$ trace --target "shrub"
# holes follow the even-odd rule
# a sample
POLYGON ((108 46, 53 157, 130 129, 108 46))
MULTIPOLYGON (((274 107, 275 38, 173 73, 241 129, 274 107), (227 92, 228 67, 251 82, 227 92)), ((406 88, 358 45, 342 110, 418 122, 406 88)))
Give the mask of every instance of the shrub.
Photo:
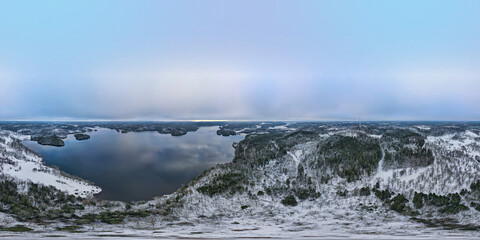
POLYGON ((407 206, 405 205, 409 202, 408 198, 407 200, 403 194, 399 194, 392 199, 391 209, 398 212, 399 213, 405 213, 406 209, 407 206))
POLYGON ((125 217, 125 214, 120 212, 103 212, 99 214, 101 222, 103 222, 109 224, 117 224, 122 223, 125 217))
POLYGON ((287 206, 297 206, 298 203, 293 195, 290 195, 286 197, 280 202, 284 205, 287 206))
POLYGON ((78 224, 86 224, 100 221, 109 224, 117 224, 122 223, 126 216, 137 217, 145 217, 149 215, 149 212, 144 210, 140 210, 136 211, 128 210, 130 211, 123 212, 119 211, 109 212, 110 211, 101 212, 98 214, 93 214, 91 213, 83 215, 79 217, 78 218, 75 223, 78 224))
POLYGON ((480 180, 476 180, 478 181, 474 182, 470 185, 470 189, 472 192, 475 191, 480 191, 480 180))
POLYGON ((384 202, 390 202, 392 195, 392 193, 387 189, 385 190, 377 190, 375 191, 375 195, 381 200, 384 202))
POLYGON ((7 228, 1 229, 1 231, 18 232, 28 232, 33 230, 33 229, 26 227, 23 225, 17 225, 13 227, 9 227, 7 228))
POLYGON ((68 225, 70 226, 59 227, 55 228, 59 231, 70 231, 68 232, 74 231, 78 231, 78 230, 83 228, 82 226, 72 225, 68 225))
POLYGON ((305 188, 300 188, 295 191, 295 195, 301 200, 305 200, 309 198, 312 199, 314 199, 320 197, 320 193, 316 192, 317 191, 313 188, 303 189, 305 188))
POLYGON ((360 189, 360 195, 363 196, 368 196, 372 193, 371 192, 369 187, 364 187, 360 189))
POLYGON ((233 195, 237 192, 243 191, 243 187, 240 184, 244 183, 246 179, 244 174, 232 172, 230 172, 217 176, 209 183, 197 188, 198 191, 204 194, 208 194, 210 196, 228 191, 233 195))
POLYGON ((470 209, 466 206, 462 204, 457 204, 459 205, 448 205, 438 211, 441 213, 448 214, 455 214, 460 212, 461 211, 465 211, 470 209))
POLYGON ((337 193, 338 196, 345 197, 348 195, 348 191, 347 190, 343 190, 342 192, 342 190, 338 190, 337 193))
POLYGON ((470 206, 476 210, 480 212, 480 204, 475 202, 471 202, 470 206))
POLYGON ((438 195, 434 193, 425 194, 423 193, 415 193, 414 200, 413 200, 415 208, 419 208, 423 207, 423 204, 438 207, 443 207, 439 211, 440 213, 449 214, 455 214, 461 211, 469 210, 469 208, 461 203, 461 197, 459 193, 452 193, 445 195, 438 195))
POLYGON ((415 193, 413 200, 413 204, 415 208, 419 209, 423 207, 423 199, 422 194, 420 194, 416 192, 415 193))
POLYGON ((329 180, 329 175, 327 174, 328 175, 324 176, 322 174, 320 182, 324 184, 327 184, 329 180))

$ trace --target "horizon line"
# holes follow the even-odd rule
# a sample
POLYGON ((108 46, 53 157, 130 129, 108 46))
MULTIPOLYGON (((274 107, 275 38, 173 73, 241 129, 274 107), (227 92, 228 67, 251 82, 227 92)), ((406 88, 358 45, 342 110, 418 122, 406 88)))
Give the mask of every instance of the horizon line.
POLYGON ((413 119, 405 120, 364 120, 358 119, 354 120, 328 119, 160 119, 94 119, 30 119, 0 119, 0 122, 480 122, 480 120, 411 120, 413 119))

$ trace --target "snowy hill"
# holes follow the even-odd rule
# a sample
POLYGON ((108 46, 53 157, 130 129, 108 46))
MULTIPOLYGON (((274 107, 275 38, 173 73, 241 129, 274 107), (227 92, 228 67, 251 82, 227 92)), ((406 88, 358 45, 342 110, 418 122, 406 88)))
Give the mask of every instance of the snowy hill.
MULTIPOLYGON (((480 151, 480 137, 477 130, 458 130, 432 134, 433 130, 426 133, 411 127, 378 127, 374 126, 360 129, 352 127, 334 128, 313 128, 306 131, 289 132, 276 134, 249 136, 236 147, 236 156, 233 162, 213 168, 174 195, 170 200, 175 202, 172 212, 179 217, 221 217, 234 218, 243 217, 276 219, 281 222, 299 221, 303 224, 318 224, 318 219, 342 219, 357 224, 367 226, 376 220, 395 216, 440 226, 453 226, 479 229, 477 224, 480 219, 480 208, 476 209, 479 193, 478 189, 471 189, 480 178, 480 165, 478 158, 480 151)), ((444 127, 440 126, 434 131, 443 131, 444 127)))

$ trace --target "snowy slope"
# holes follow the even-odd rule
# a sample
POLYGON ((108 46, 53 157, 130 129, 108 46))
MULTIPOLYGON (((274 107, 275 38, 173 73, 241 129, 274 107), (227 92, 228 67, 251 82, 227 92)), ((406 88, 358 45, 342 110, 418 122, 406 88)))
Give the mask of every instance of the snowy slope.
MULTIPOLYGON (((288 150, 284 156, 270 160, 267 164, 256 169, 246 169, 250 181, 246 191, 232 195, 228 193, 209 196, 198 191, 198 188, 212 181, 217 176, 236 168, 231 166, 216 167, 184 190, 171 196, 170 201, 175 197, 180 196, 182 200, 174 212, 176 216, 189 219, 195 219, 200 217, 236 219, 256 219, 260 221, 272 221, 285 226, 288 222, 289 228, 307 229, 328 227, 353 233, 370 232, 400 232, 407 228, 420 228, 424 224, 415 223, 405 216, 393 211, 374 195, 360 197, 359 190, 363 187, 372 187, 378 182, 381 188, 403 194, 412 200, 414 192, 433 193, 440 195, 459 192, 463 189, 469 190, 469 185, 480 178, 480 163, 474 158, 480 154, 480 144, 477 134, 468 131, 427 138, 424 147, 432 150, 435 158, 434 163, 426 167, 409 167, 393 169, 383 169, 383 157, 376 171, 370 176, 365 175, 358 181, 350 182, 330 172, 331 180, 326 184, 321 183, 320 179, 329 169, 318 169, 314 164, 317 160, 317 141, 300 143, 288 150), (297 207, 285 206, 280 202, 285 195, 279 194, 270 194, 257 195, 257 191, 264 191, 268 188, 277 189, 286 184, 287 179, 296 180, 295 187, 307 187, 297 179, 300 164, 307 178, 310 177, 320 197, 315 199, 299 200, 297 207), (347 197, 339 196, 338 191, 348 190, 347 197), (248 206, 244 210, 240 206, 248 206)), ((420 210, 420 217, 437 218, 450 218, 461 224, 477 224, 480 220, 479 211, 472 209, 455 214, 446 215, 438 213, 437 209, 426 207, 420 210)), ((324 139, 335 134, 354 137, 363 132, 357 130, 331 129, 329 133, 321 135, 324 139)), ((159 198, 149 204, 162 205, 166 198, 159 198)), ((375 139, 380 139, 381 135, 362 133, 375 139)))
POLYGON ((65 176, 58 170, 45 166, 40 156, 25 148, 20 142, 20 141, 28 139, 25 137, 9 131, 0 131, 0 160, 2 160, 0 164, 1 173, 6 176, 15 178, 20 181, 29 181, 47 186, 51 185, 60 190, 76 196, 84 197, 91 197, 95 194, 101 192, 100 188, 84 181, 65 176))

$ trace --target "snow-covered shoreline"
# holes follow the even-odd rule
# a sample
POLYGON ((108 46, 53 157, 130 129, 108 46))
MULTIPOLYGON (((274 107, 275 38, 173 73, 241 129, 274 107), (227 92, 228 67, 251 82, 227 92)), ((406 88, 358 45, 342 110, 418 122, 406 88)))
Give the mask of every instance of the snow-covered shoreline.
POLYGON ((101 188, 81 179, 68 177, 59 170, 45 165, 42 158, 26 147, 20 142, 28 139, 28 136, 24 136, 10 131, 0 131, 0 139, 4 139, 0 143, 0 159, 4 159, 9 161, 2 161, 0 166, 3 175, 13 178, 21 182, 27 182, 27 181, 48 186, 50 185, 69 194, 84 198, 89 198, 101 191, 101 188))

